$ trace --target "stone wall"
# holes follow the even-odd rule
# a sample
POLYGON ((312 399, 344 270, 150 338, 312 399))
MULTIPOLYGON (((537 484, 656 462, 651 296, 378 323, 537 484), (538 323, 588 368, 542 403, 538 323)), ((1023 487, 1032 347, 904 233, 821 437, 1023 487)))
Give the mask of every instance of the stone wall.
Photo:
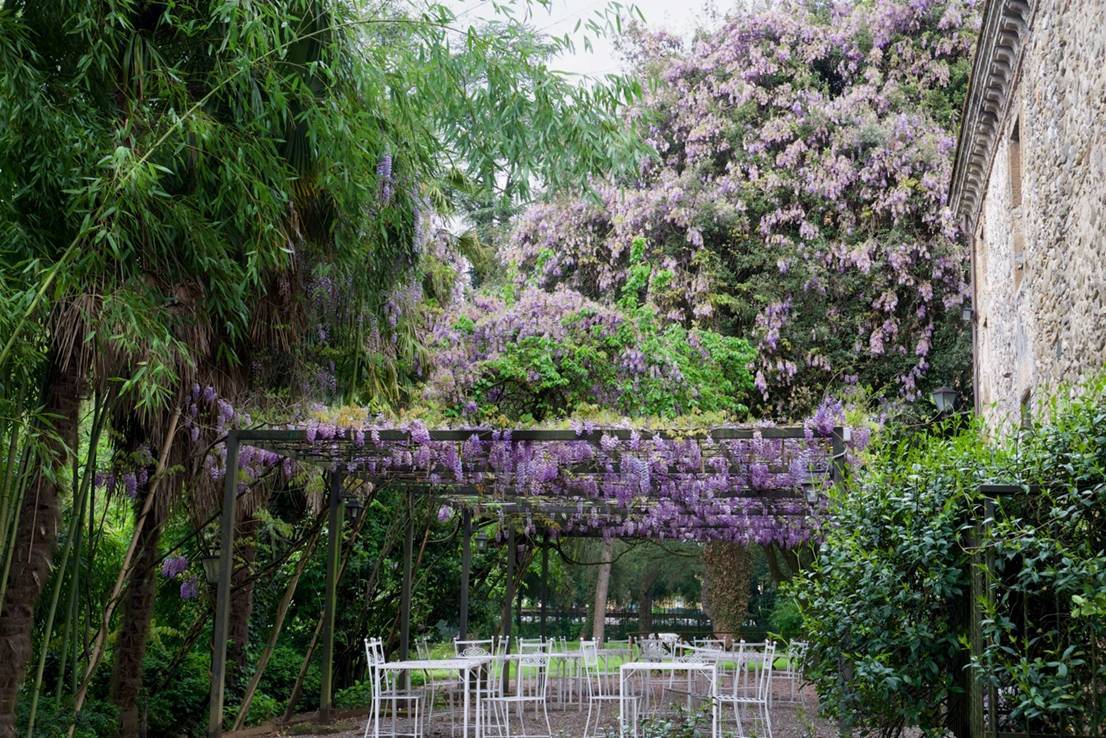
POLYGON ((974 234, 974 276, 976 323, 976 391, 980 408, 994 426, 1017 421, 1027 390, 1031 404, 1059 385, 1077 382, 1106 366, 1106 0, 1048 0, 1038 4, 990 172, 974 234), (1020 182, 1022 203, 1017 207, 1016 192, 1020 182), (1016 177, 1020 149, 1021 177, 1016 177))

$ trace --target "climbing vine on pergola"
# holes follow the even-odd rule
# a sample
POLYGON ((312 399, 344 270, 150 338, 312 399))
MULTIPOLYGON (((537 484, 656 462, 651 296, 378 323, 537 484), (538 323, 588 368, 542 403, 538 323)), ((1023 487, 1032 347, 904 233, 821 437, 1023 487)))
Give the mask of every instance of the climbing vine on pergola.
MULTIPOLYGON (((529 536, 583 536, 705 541, 716 540, 793 547, 816 536, 828 488, 840 478, 850 434, 840 427, 726 427, 686 429, 581 426, 557 430, 468 428, 430 429, 416 421, 400 427, 381 424, 347 427, 313 421, 301 427, 231 431, 213 461, 212 472, 224 477, 224 488, 209 735, 220 734, 236 498, 251 480, 279 463, 289 475, 297 464, 319 464, 327 471, 330 517, 321 709, 330 708, 328 669, 332 658, 338 538, 343 505, 343 479, 354 477, 377 486, 404 488, 411 499, 419 495, 441 500, 444 507, 462 513, 464 522, 461 621, 467 622, 467 591, 473 518, 492 516, 515 523, 508 527, 513 555, 516 526, 529 536)), ((407 654, 411 585, 410 530, 408 530, 401 602, 401 655, 407 654)))

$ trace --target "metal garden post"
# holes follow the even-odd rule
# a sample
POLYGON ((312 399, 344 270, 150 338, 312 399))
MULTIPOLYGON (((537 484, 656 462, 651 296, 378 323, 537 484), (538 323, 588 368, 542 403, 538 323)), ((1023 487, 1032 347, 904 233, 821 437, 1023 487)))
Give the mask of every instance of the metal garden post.
MULTIPOLYGON (((406 495, 407 517, 403 553, 403 573, 400 608, 400 660, 407 660, 409 656, 410 640, 410 624, 412 589, 413 548, 414 530, 414 500, 413 493, 409 490, 406 495)), ((410 674, 405 669, 403 679, 405 688, 410 688, 410 674)))
POLYGON ((331 719, 333 682, 334 630, 336 603, 336 595, 339 561, 341 546, 342 502, 341 496, 342 476, 339 471, 330 471, 328 476, 329 511, 328 528, 328 540, 323 629, 323 647, 319 717, 321 722, 328 723, 331 719))
MULTIPOLYGON (((517 554, 517 542, 514 528, 512 524, 508 530, 508 548, 506 582, 506 586, 501 623, 503 635, 507 640, 507 645, 509 650, 512 628, 512 607, 515 591, 515 578, 517 554)), ((503 683, 504 689, 510 690, 510 660, 504 662, 503 683)))
POLYGON ((543 541, 541 552, 541 584, 540 619, 540 636, 544 642, 547 637, 547 610, 548 588, 548 550, 547 541, 543 541))
POLYGON ((216 601, 216 612, 213 633, 212 677, 209 703, 208 738, 219 738, 222 734, 223 703, 226 672, 226 656, 229 619, 231 584, 233 573, 233 551, 238 471, 239 441, 237 431, 228 432, 226 444, 226 459, 220 532, 221 548, 218 566, 218 579, 216 601))
POLYGON ((462 514, 463 526, 462 559, 460 598, 459 633, 459 638, 463 640, 467 638, 469 610, 469 594, 471 562, 472 514, 470 510, 465 509, 462 514))

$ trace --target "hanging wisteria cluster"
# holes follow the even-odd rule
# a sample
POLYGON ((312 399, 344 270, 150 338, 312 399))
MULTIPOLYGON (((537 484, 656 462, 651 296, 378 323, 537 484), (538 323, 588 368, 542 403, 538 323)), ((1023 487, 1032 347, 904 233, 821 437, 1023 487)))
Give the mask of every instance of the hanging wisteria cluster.
POLYGON ((549 534, 691 540, 716 540, 794 546, 816 536, 835 464, 845 464, 847 446, 857 444, 853 433, 812 421, 802 428, 728 428, 665 430, 626 427, 596 427, 581 423, 568 430, 501 430, 477 428, 431 430, 417 421, 398 427, 380 422, 353 427, 313 421, 302 427, 256 432, 244 436, 243 457, 249 459, 280 457, 324 464, 344 474, 361 476, 379 484, 416 487, 446 501, 438 515, 443 518, 462 506, 482 515, 496 514, 525 518, 528 533, 539 527, 549 534))
POLYGON ((651 123, 649 141, 657 153, 634 179, 596 183, 597 198, 576 197, 534 206, 521 220, 512 238, 509 256, 522 280, 540 271, 543 286, 567 285, 596 300, 617 293, 629 278, 627 262, 633 238, 645 236, 649 257, 672 275, 666 290, 655 297, 669 321, 713 324, 726 334, 757 339, 756 384, 772 414, 795 415, 813 408, 827 383, 853 380, 879 388, 892 383, 906 399, 915 398, 928 374, 945 383, 969 362, 958 307, 966 297, 965 252, 945 202, 958 117, 977 28, 976 0, 876 0, 862 3, 786 3, 765 12, 738 11, 718 28, 698 34, 690 47, 665 34, 642 34, 632 52, 633 67, 657 78, 636 114, 651 123))

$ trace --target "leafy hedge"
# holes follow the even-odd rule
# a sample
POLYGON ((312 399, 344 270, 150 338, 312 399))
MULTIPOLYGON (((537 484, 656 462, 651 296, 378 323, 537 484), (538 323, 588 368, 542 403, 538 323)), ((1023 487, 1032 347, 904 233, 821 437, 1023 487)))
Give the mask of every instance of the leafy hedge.
POLYGON ((1106 382, 1096 381, 1082 388, 1075 399, 1058 400, 1045 408, 1037 422, 1008 439, 988 440, 980 426, 958 429, 945 427, 876 445, 865 469, 833 499, 830 523, 815 564, 792 585, 815 656, 810 672, 829 714, 844 715, 857 727, 895 736, 912 725, 927 735, 964 734, 967 719, 966 688, 972 671, 969 651, 971 558, 966 533, 982 516, 981 482, 1020 484, 1024 492, 1001 500, 984 539, 994 562, 995 585, 991 596, 982 600, 985 649, 976 664, 980 677, 997 689, 1000 725, 1018 731, 1089 734, 1106 721, 1106 662, 1101 653, 1106 637, 1106 394, 1106 382))
POLYGON ((961 641, 968 628, 967 607, 969 593, 968 554, 961 545, 961 530, 970 520, 971 505, 984 463, 977 433, 971 431, 945 438, 935 434, 882 443, 861 475, 839 492, 834 502, 827 534, 814 565, 800 577, 794 593, 802 611, 815 665, 810 673, 829 713, 849 716, 857 727, 895 731, 904 725, 919 726, 929 735, 942 735, 948 713, 963 695, 957 670, 966 660, 961 641), (840 679, 842 670, 851 678, 840 679))
POLYGON ((1002 698, 1000 704, 1009 727, 1041 733, 1096 735, 1106 723, 1106 533, 1106 382, 1097 382, 1075 402, 1061 402, 1050 407, 1051 422, 1037 424, 1021 438, 1017 448, 1017 481, 1027 492, 1001 499, 989 539, 998 585, 983 603, 985 648, 980 665, 1002 698))

